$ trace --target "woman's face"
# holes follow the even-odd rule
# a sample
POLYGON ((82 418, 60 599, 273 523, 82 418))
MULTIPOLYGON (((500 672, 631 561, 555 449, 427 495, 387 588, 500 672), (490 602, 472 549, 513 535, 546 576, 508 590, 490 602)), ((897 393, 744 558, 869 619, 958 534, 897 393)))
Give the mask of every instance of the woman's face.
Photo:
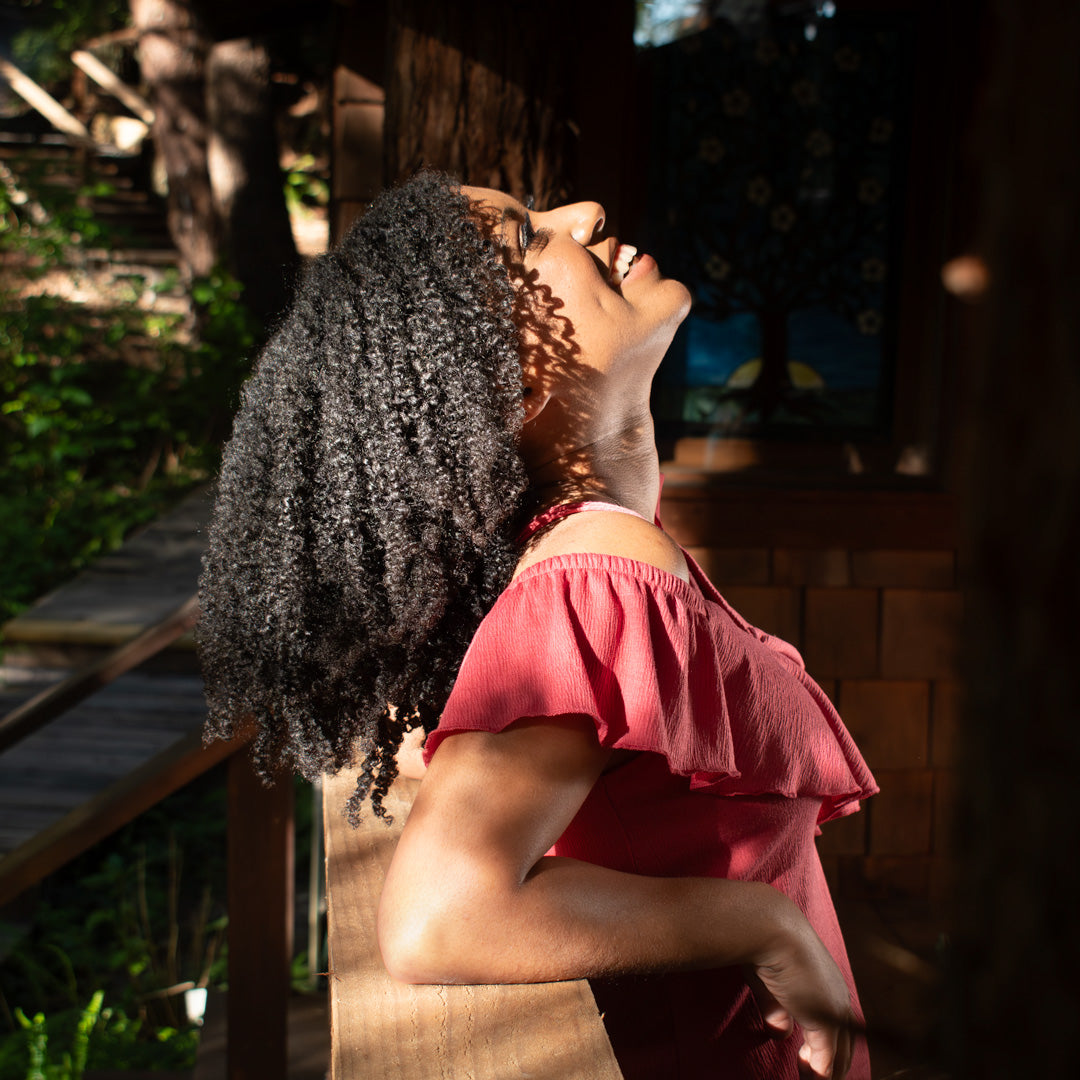
POLYGON ((642 373, 650 381, 678 326, 690 308, 690 293, 681 283, 661 276, 655 260, 612 237, 601 238, 605 214, 599 203, 577 203, 542 212, 527 209, 512 197, 490 189, 464 187, 463 192, 472 200, 503 250, 519 293, 525 380, 530 378, 530 365, 557 364, 572 357, 574 369, 582 365, 601 375, 642 373))

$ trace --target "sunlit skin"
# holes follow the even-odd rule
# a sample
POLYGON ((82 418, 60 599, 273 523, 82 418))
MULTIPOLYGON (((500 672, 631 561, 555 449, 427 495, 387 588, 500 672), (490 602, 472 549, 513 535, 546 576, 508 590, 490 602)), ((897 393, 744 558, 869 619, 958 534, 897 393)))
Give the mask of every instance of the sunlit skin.
MULTIPOLYGON (((744 965, 768 1023, 783 1038, 796 1018, 805 1032, 800 1057, 815 1075, 842 1077, 850 1064, 852 1015, 846 983, 798 907, 770 885, 705 878, 648 878, 544 854, 561 835, 601 773, 614 762, 587 718, 522 719, 501 733, 463 732, 446 739, 428 767, 387 877, 379 913, 379 942, 390 973, 404 981, 446 983, 540 982, 590 976, 744 965)), ((599 512, 565 517, 525 551, 519 568, 567 551, 621 555, 687 578, 682 552, 651 521, 659 493, 658 463, 648 399, 652 378, 690 301, 684 285, 662 277, 654 261, 643 258, 618 289, 608 283, 617 240, 602 237, 604 211, 597 203, 580 203, 528 216, 538 239, 521 250, 525 207, 508 196, 485 189, 465 188, 487 227, 495 229, 522 296, 523 456, 541 506, 583 498, 617 502, 649 520, 599 512)), ((419 773, 417 744, 400 756, 409 772, 419 773)))

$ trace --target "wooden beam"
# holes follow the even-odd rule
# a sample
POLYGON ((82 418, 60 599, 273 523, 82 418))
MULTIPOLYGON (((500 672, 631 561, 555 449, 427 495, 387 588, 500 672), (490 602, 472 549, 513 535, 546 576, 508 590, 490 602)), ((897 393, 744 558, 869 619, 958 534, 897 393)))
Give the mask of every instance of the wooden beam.
POLYGON ((354 786, 355 775, 344 773, 324 781, 324 822, 326 831, 333 1080, 442 1080, 446 1077, 473 1077, 479 1080, 528 1076, 536 1080, 622 1080, 588 983, 584 980, 533 985, 483 986, 410 986, 393 981, 383 966, 374 934, 375 917, 384 875, 416 790, 416 781, 397 780, 384 804, 395 819, 391 826, 368 813, 354 831, 343 817, 343 806, 354 786))
POLYGON ((71 55, 72 62, 103 88, 112 94, 136 116, 148 125, 152 125, 154 120, 154 110, 144 98, 121 80, 107 67, 88 51, 76 50, 71 55))
MULTIPOLYGON (((97 622, 90 619, 66 619, 36 618, 23 614, 11 620, 0 629, 6 644, 43 645, 74 645, 113 648, 126 644, 144 630, 144 626, 133 623, 109 623, 97 622)), ((171 650, 194 652, 195 646, 193 633, 187 631, 177 638, 167 647, 171 650)))
POLYGON ((247 753, 239 753, 230 758, 228 780, 228 925, 229 966, 227 1080, 287 1080, 287 1019, 293 937, 294 874, 293 787, 291 776, 282 777, 269 789, 256 774, 247 753))
POLYGON ((93 145, 94 141, 86 127, 61 104, 8 60, 0 58, 0 73, 9 83, 14 91, 45 117, 57 128, 81 142, 93 145))

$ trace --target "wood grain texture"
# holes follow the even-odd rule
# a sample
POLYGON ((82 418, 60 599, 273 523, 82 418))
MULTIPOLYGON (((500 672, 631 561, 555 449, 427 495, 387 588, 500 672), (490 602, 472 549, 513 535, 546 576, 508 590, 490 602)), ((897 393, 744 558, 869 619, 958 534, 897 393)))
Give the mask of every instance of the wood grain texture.
POLYGON ((468 5, 445 4, 434 0, 398 0, 391 8, 385 124, 387 180, 408 176, 421 164, 443 168, 468 183, 496 188, 521 198, 532 193, 541 208, 568 201, 576 146, 571 97, 575 71, 573 50, 567 49, 567 21, 576 5, 564 0, 547 6, 544 19, 529 19, 523 10, 496 0, 480 0, 468 5))
POLYGON ((230 755, 243 745, 243 740, 218 741, 203 747, 200 732, 196 730, 178 740, 103 790, 99 791, 49 826, 32 834, 16 848, 0 857, 0 906, 141 813, 230 755))
POLYGON ((385 872, 418 785, 416 781, 397 781, 384 803, 395 820, 389 827, 369 813, 355 831, 346 822, 342 808, 353 788, 354 777, 346 772, 325 781, 325 818, 329 928, 333 1080, 420 1080, 468 1077, 477 1080, 622 1080, 587 981, 501 986, 411 986, 396 982, 385 972, 374 936, 375 915, 385 872))

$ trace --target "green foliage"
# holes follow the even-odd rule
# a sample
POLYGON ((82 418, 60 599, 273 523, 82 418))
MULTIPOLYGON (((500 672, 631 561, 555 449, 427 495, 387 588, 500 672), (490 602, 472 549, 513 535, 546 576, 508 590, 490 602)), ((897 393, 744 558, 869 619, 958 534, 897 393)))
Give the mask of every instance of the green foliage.
POLYGON ((290 213, 302 212, 316 208, 325 208, 329 202, 329 186, 325 178, 318 174, 316 158, 310 154, 304 154, 297 158, 286 174, 284 180, 284 190, 287 207, 290 213))
MULTIPOLYGON (((226 799, 223 765, 185 787, 46 880, 34 908, 32 926, 21 935, 7 934, 15 942, 0 963, 0 1080, 26 1080, 35 1054, 49 1067, 62 1067, 64 1051, 76 1062, 75 1043, 86 999, 101 992, 100 1017, 88 1028, 88 1069, 191 1068, 198 1034, 184 1019, 182 989, 192 984, 221 988, 226 986, 225 912, 226 799)), ((306 877, 312 806, 311 786, 296 778, 297 878, 306 877)), ((294 959, 291 975, 294 991, 305 992, 313 988, 305 954, 294 959)), ((42 1071, 46 1080, 69 1073, 42 1071)))
POLYGON ((0 1041, 0 1080, 79 1080, 87 1069, 125 1070, 147 1068, 183 1068, 191 1065, 199 1037, 194 1029, 159 1028, 148 1037, 141 1019, 130 1019, 122 1009, 103 1007, 105 993, 98 989, 85 1007, 68 1009, 47 1016, 39 1011, 31 1018, 18 1008, 13 1012, 20 1031, 0 1041))
POLYGON ((48 85, 67 78, 71 71, 70 54, 90 38, 126 26, 130 17, 127 0, 18 0, 25 26, 13 36, 11 46, 14 62, 36 81, 48 85))
MULTIPOLYGON (((0 619, 7 618, 64 577, 119 543, 131 528, 153 518, 181 493, 210 474, 260 329, 242 302, 240 284, 221 272, 192 284, 192 319, 143 310, 134 302, 147 291, 144 279, 129 280, 116 298, 127 303, 107 311, 51 296, 0 296, 0 512, 6 524, 0 539, 0 619)), ((0 235, 0 255, 30 276, 62 265, 78 267, 78 254, 88 241, 107 246, 115 241, 93 215, 90 199, 101 192, 91 188, 73 192, 9 175, 9 183, 0 188, 0 216, 8 227, 0 235)))
MULTIPOLYGON (((107 1005, 93 1029, 88 1060, 90 1068, 190 1068, 198 1038, 184 1017, 182 991, 187 985, 222 986, 225 980, 225 795, 221 768, 161 802, 109 839, 46 880, 34 911, 33 923, 0 964, 0 1033, 0 1080, 22 1080, 32 1059, 45 1046, 74 1047, 80 1006, 92 988, 107 1005)), ((50 1052, 50 1062, 62 1065, 63 1058, 50 1052)), ((46 1077, 69 1075, 45 1072, 46 1077)))

